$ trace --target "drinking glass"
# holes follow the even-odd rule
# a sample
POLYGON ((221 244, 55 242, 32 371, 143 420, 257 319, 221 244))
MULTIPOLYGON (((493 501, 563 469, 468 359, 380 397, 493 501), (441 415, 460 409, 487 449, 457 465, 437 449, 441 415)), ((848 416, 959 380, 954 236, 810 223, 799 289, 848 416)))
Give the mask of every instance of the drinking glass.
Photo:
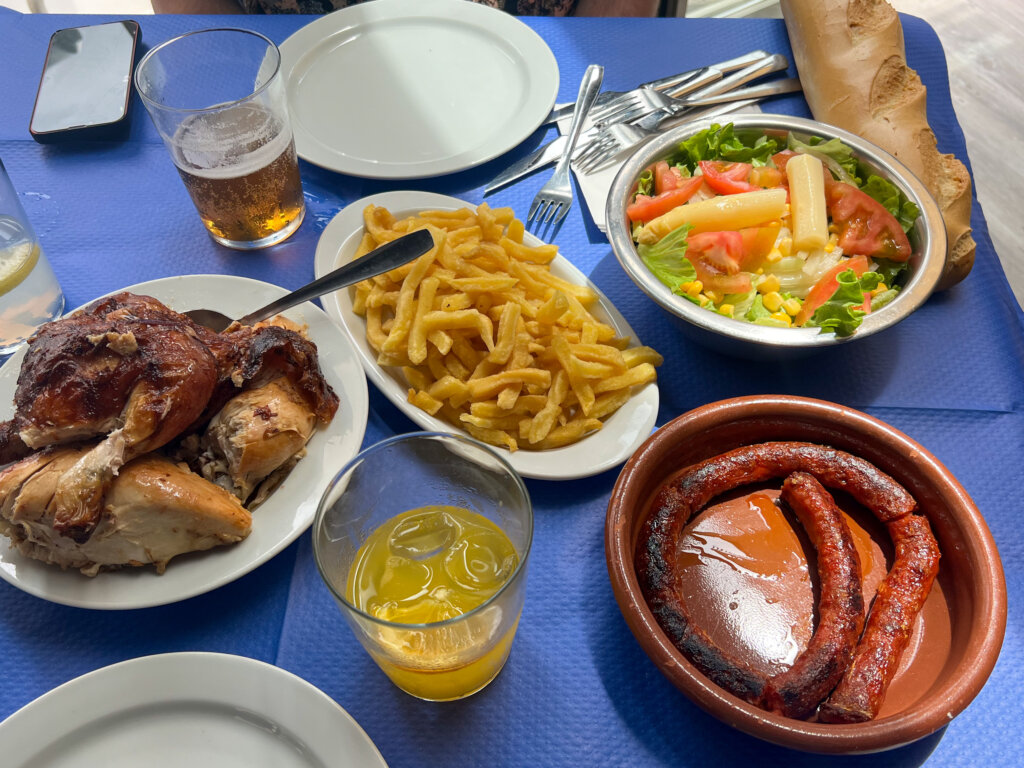
POLYGON ((397 687, 423 700, 440 701, 462 698, 481 690, 497 676, 507 660, 524 602, 527 565, 533 529, 532 506, 523 481, 507 461, 479 442, 455 435, 421 432, 392 437, 363 451, 335 476, 321 499, 313 529, 314 556, 321 575, 362 646, 397 687), (517 553, 517 564, 506 582, 491 597, 471 611, 447 620, 424 624, 397 623, 381 619, 357 607, 349 596, 348 580, 361 547, 379 527, 406 511, 436 506, 459 507, 484 516, 505 533, 517 553))
POLYGON ((273 42, 254 31, 227 28, 194 31, 172 39, 150 50, 136 69, 135 85, 211 237, 227 247, 246 250, 262 248, 282 241, 295 231, 303 220, 305 209, 297 158, 280 72, 280 53, 273 42))
POLYGON ((57 318, 64 309, 64 297, 59 284, 21 205, 17 194, 0 160, 0 355, 10 354, 42 324, 57 318))

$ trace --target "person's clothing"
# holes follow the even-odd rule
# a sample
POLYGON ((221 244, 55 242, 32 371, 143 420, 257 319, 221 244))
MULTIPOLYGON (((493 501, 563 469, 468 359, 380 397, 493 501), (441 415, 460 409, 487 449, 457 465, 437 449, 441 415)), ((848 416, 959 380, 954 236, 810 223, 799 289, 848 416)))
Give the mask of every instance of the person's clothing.
MULTIPOLYGON (((327 13, 360 2, 360 0, 238 0, 246 13, 297 13, 308 14, 327 13)), ((577 0, 470 0, 517 15, 544 16, 568 16, 576 6, 577 0)))

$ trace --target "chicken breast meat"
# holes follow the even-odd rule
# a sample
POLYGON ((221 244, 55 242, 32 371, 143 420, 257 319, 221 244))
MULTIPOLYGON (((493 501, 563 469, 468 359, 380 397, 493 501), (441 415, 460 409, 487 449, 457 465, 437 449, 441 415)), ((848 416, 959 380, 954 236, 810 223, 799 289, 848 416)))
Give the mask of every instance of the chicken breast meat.
POLYGON ((185 461, 205 478, 229 490, 252 509, 264 500, 270 491, 305 452, 304 448, 317 425, 317 416, 295 385, 287 377, 279 377, 261 386, 245 390, 230 400, 210 421, 204 433, 186 438, 176 456, 185 461))
POLYGON ((67 568, 75 568, 91 576, 105 569, 153 564, 160 573, 174 556, 239 542, 250 533, 252 517, 235 496, 159 454, 148 454, 126 463, 104 492, 98 520, 89 539, 80 543, 62 533, 55 526, 54 503, 62 477, 92 449, 88 446, 52 448, 40 451, 0 472, 0 530, 23 555, 67 568))
POLYGON ((22 366, 15 395, 15 418, 0 426, 0 461, 9 461, 26 455, 34 449, 107 435, 105 439, 86 452, 67 472, 54 499, 54 529, 80 541, 88 538, 99 520, 100 505, 106 486, 125 462, 167 444, 201 416, 218 382, 218 362, 193 323, 152 298, 123 293, 98 302, 66 318, 43 326, 33 339, 22 366))
MULTIPOLYGON (((177 553, 216 546, 216 541, 241 538, 236 525, 226 530, 180 527, 190 508, 202 516, 232 516, 247 498, 252 506, 264 498, 268 488, 298 460, 317 424, 331 422, 340 402, 320 370, 316 346, 286 322, 233 327, 218 335, 150 297, 121 293, 100 300, 81 311, 42 327, 30 341, 16 387, 14 417, 0 424, 0 465, 23 459, 3 472, 3 529, 21 549, 41 559, 87 570, 107 566, 153 562, 160 570, 177 553), (224 471, 208 473, 200 461, 191 463, 233 493, 232 506, 212 511, 196 500, 213 485, 153 452, 173 453, 177 444, 201 437, 207 459, 224 471), (112 521, 132 520, 131 534, 111 534, 112 521), (162 472, 160 498, 152 496, 155 481, 141 471, 162 472), (153 526, 138 534, 147 519, 153 526), (52 446, 74 446, 57 451, 52 446)), ((117 521, 117 532, 128 530, 117 521)))

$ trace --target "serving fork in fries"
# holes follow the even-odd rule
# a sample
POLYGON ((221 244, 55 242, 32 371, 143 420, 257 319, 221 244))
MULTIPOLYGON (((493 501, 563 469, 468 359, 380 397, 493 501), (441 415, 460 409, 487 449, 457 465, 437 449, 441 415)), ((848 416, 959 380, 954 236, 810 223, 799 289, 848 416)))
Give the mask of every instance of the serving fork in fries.
POLYGON ((655 380, 662 357, 650 347, 634 347, 589 310, 599 299, 594 289, 564 280, 551 272, 557 246, 524 244, 524 225, 509 208, 492 209, 483 203, 476 210, 428 211, 398 220, 386 209, 370 205, 364 212, 365 232, 355 257, 415 229, 428 229, 436 246, 414 262, 356 285, 352 309, 366 319, 367 339, 380 365, 399 367, 409 387, 408 401, 431 415, 439 415, 479 440, 510 449, 547 449, 568 445, 601 428, 603 420, 628 401, 634 388, 655 380))

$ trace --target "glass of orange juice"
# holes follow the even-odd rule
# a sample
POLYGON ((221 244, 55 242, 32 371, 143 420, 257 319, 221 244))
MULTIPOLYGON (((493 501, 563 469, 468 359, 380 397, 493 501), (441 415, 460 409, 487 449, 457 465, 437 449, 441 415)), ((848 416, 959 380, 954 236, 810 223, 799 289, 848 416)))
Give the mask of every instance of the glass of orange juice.
POLYGON ((532 506, 524 482, 507 461, 481 442, 449 434, 421 432, 395 436, 361 452, 334 478, 321 499, 313 529, 314 556, 321 575, 363 647, 397 687, 423 700, 440 701, 459 699, 481 690, 496 677, 508 658, 524 602, 527 565, 533 530, 532 506))

